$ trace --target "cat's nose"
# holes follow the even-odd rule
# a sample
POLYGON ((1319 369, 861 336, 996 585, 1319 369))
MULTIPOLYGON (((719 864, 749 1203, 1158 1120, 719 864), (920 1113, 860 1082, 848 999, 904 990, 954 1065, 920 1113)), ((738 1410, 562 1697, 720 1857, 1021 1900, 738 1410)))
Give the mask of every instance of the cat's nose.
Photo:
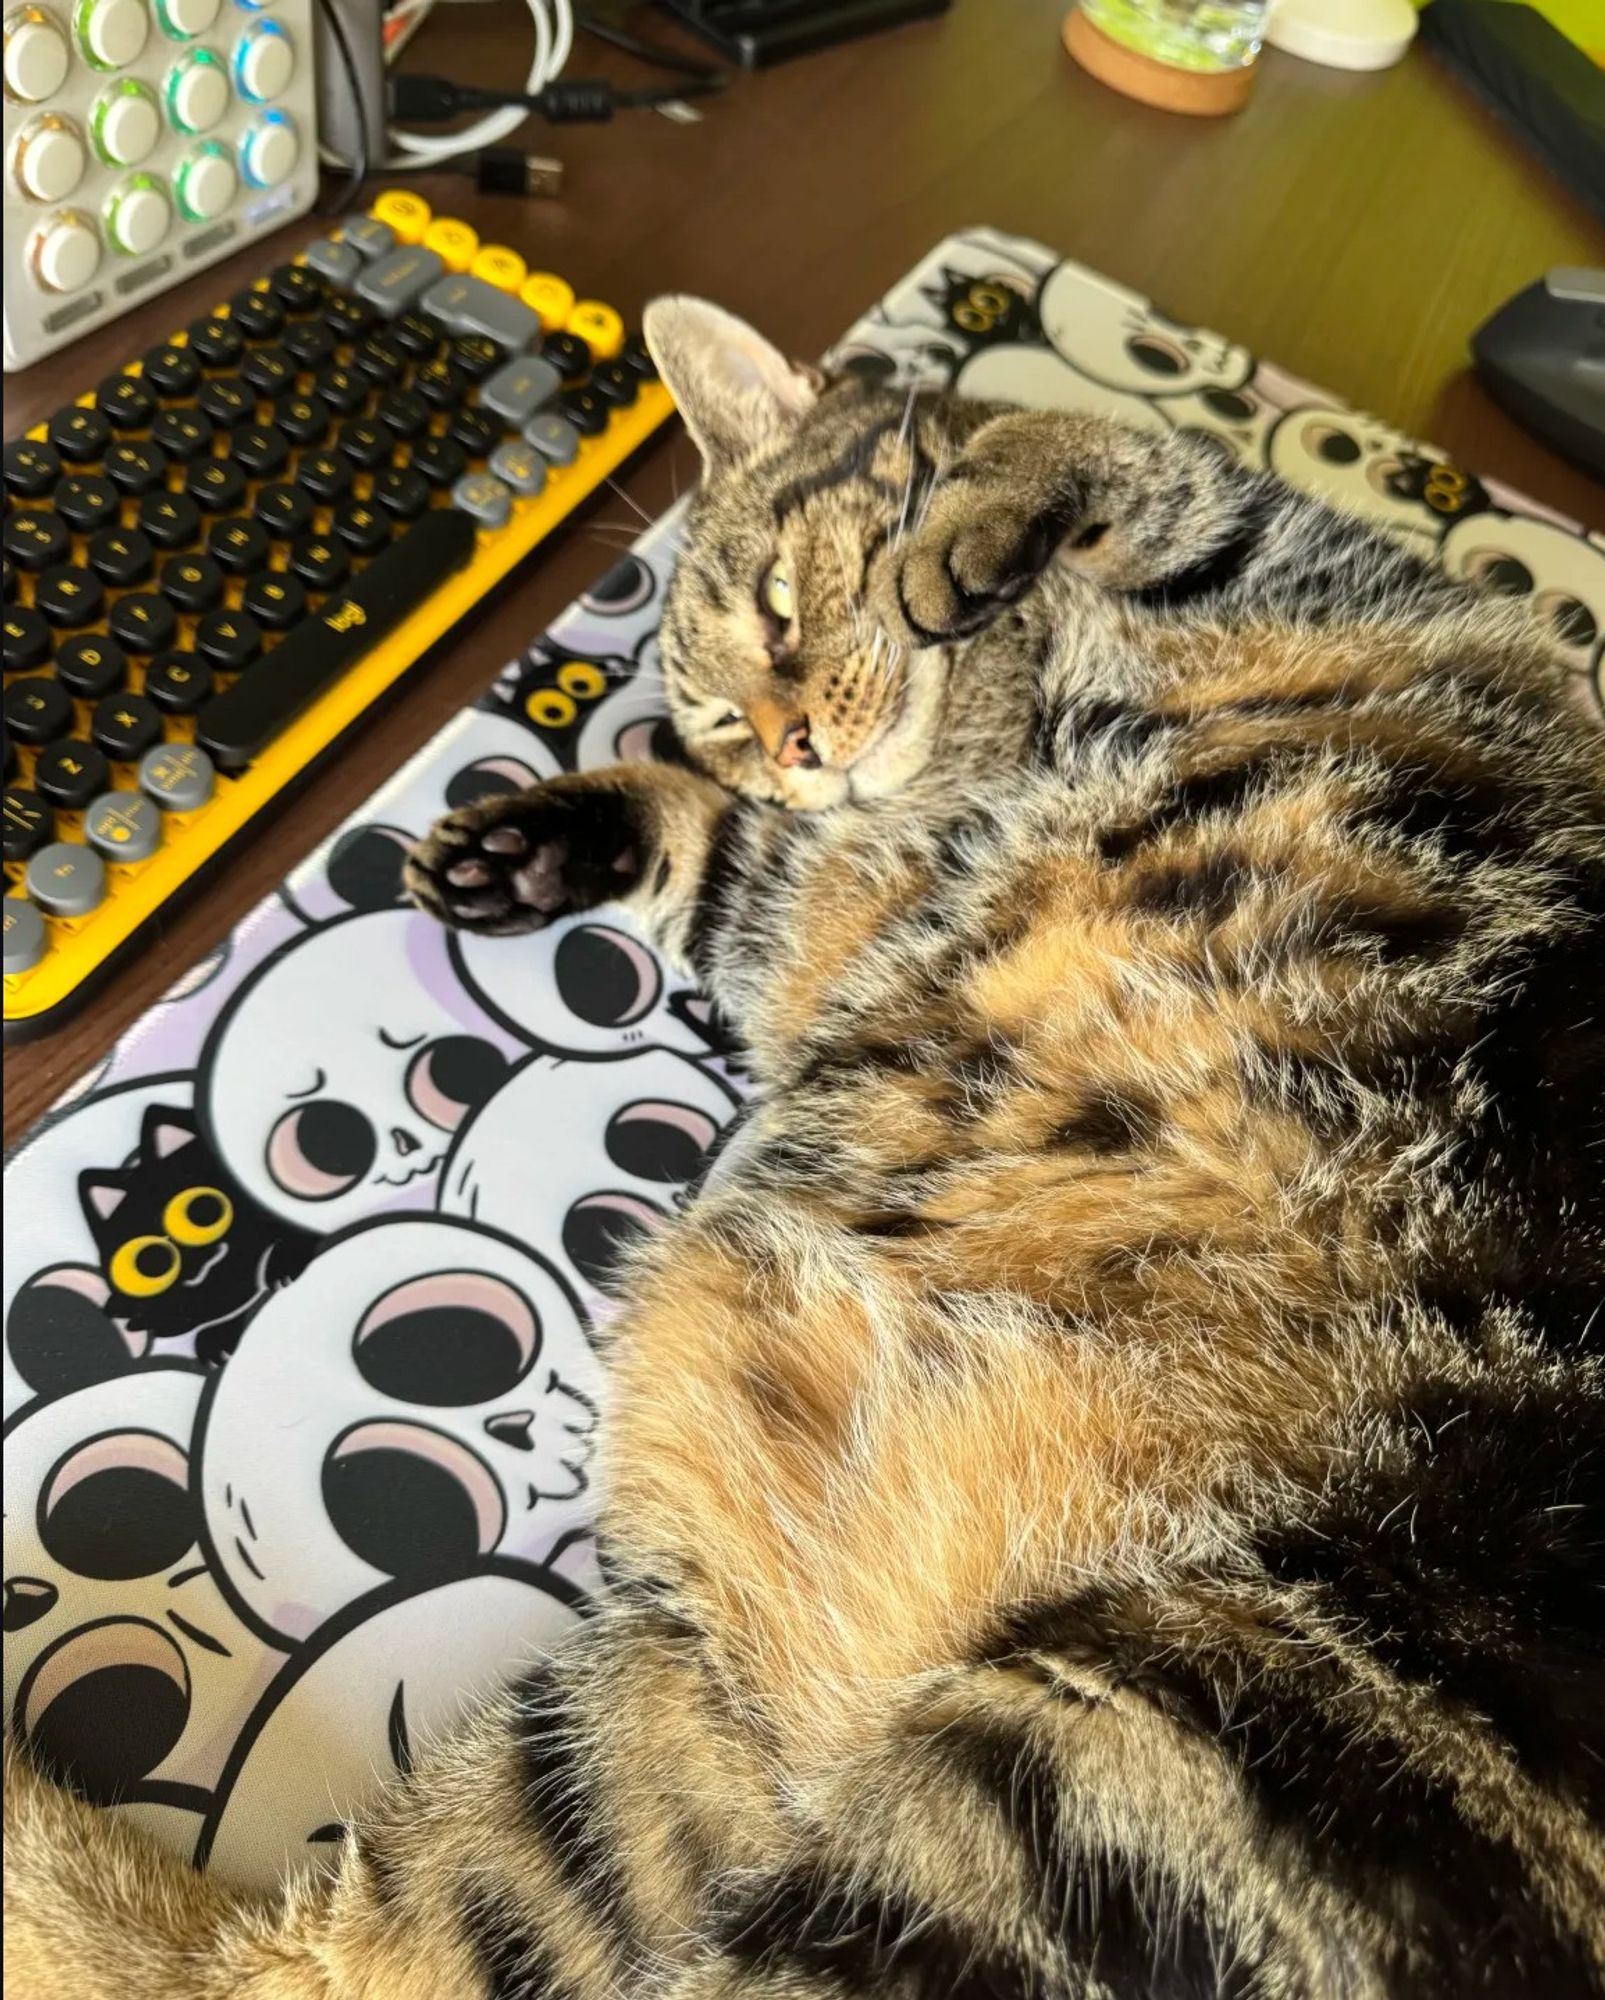
POLYGON ((804 716, 789 724, 783 733, 776 755, 776 762, 783 768, 817 769, 820 765, 820 757, 811 745, 808 717, 804 716))
POLYGON ((420 1149, 422 1142, 404 1128, 397 1126, 392 1129, 391 1137, 398 1153, 404 1158, 420 1149))
POLYGON ((530 1410, 516 1410, 499 1413, 484 1420, 483 1427, 490 1437, 498 1442, 521 1451, 534 1450, 533 1432, 534 1412, 530 1410))

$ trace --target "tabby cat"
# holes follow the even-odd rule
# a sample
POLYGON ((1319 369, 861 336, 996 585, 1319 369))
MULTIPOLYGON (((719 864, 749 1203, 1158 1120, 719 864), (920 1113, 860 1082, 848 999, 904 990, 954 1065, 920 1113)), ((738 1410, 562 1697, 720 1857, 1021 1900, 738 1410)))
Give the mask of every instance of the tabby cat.
POLYGON ((1205 2000, 1563 2000, 1605 1989, 1605 1437, 1598 1308, 1605 1291, 1605 760, 1536 631, 1346 519, 1187 438, 819 379, 710 306, 670 299, 651 310, 648 338, 708 463, 662 629, 683 762, 573 776, 450 814, 414 856, 412 892, 448 924, 508 935, 616 899, 701 978, 750 1046, 762 1101, 711 1191, 637 1257, 614 1343, 604 1609, 350 1831, 336 1873, 264 1910, 166 1863, 26 1772, 11 1783, 7 1938, 16 2000, 603 1999, 888 2000, 1205 2000))

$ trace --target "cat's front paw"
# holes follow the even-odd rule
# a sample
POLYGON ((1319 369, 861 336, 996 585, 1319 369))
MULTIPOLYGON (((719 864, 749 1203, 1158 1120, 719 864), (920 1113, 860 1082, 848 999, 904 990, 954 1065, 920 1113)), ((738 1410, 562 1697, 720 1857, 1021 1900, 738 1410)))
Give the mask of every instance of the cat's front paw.
POLYGON ((631 802, 621 790, 569 782, 490 799, 445 815, 411 853, 404 872, 408 892, 418 906, 451 928, 489 935, 511 935, 540 929, 560 917, 627 895, 640 879, 644 844, 631 802))
POLYGON ((981 630, 1029 588, 1049 562, 1063 529, 1005 493, 983 491, 976 481, 957 480, 937 489, 924 520, 910 536, 896 563, 898 610, 914 638, 924 644, 954 641, 981 630))

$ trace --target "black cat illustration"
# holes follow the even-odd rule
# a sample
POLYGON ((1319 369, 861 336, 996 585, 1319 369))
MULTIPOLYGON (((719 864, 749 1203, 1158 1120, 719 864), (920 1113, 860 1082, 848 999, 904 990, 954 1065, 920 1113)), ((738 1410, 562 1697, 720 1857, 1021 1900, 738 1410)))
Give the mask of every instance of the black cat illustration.
POLYGON ((110 1292, 104 1310, 130 1334, 158 1341, 195 1334, 197 1359, 216 1362, 231 1352, 252 1312, 272 1291, 298 1274, 312 1252, 313 1239, 269 1217, 242 1192, 201 1136, 191 1111, 159 1106, 146 1110, 135 1158, 121 1169, 88 1169, 79 1175, 78 1192, 110 1292))

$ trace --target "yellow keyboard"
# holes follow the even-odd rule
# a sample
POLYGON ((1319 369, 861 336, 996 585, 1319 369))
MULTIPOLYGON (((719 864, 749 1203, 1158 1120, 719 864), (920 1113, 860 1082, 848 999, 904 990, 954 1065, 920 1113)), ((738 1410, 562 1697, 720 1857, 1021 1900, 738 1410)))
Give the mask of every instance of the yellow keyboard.
POLYGON ((576 298, 570 286, 403 191, 394 191, 4 448, 5 1018, 7 1036, 58 1024, 190 882, 671 413, 643 344, 607 303, 576 298))

